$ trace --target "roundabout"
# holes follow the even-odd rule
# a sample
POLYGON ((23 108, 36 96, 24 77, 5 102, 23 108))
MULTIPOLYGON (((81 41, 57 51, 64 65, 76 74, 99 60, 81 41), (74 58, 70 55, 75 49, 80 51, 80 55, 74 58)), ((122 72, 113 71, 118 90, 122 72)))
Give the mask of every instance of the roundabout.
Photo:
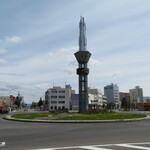
POLYGON ((148 115, 140 114, 136 114, 118 113, 114 113, 96 114, 74 114, 64 113, 60 114, 44 113, 26 113, 24 114, 7 115, 2 118, 4 119, 7 120, 15 121, 28 122, 33 122, 50 123, 103 123, 120 122, 128 122, 144 120, 150 119, 150 116, 148 115))

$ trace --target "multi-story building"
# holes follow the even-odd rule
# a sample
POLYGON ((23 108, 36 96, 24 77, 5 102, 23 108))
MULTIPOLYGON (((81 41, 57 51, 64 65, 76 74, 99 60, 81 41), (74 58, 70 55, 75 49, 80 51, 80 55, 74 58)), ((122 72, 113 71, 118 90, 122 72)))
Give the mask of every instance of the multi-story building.
POLYGON ((107 97, 104 95, 102 95, 103 105, 103 107, 106 107, 107 105, 107 97))
POLYGON ((71 94, 71 101, 72 109, 75 110, 79 110, 79 94, 71 94))
POLYGON ((71 94, 74 93, 74 90, 72 90, 70 85, 66 85, 65 88, 64 88, 57 86, 52 87, 54 88, 49 88, 45 93, 45 101, 49 102, 47 103, 48 105, 49 111, 58 110, 65 109, 70 110, 71 108, 71 94))
MULTIPOLYGON (((90 109, 92 106, 96 106, 97 108, 101 108, 107 106, 107 100, 106 96, 102 95, 102 91, 98 89, 94 88, 95 89, 91 88, 88 88, 88 102, 90 109)), ((78 110, 79 108, 79 94, 72 94, 71 97, 71 101, 72 107, 74 110, 78 110)))
POLYGON ((104 94, 107 98, 107 102, 109 103, 113 103, 117 106, 115 107, 120 107, 120 103, 119 92, 119 88, 117 84, 113 84, 113 83, 110 85, 108 85, 104 87, 104 94))
POLYGON ((103 100, 102 91, 98 89, 96 89, 88 88, 88 100, 89 104, 96 104, 100 106, 103 106, 103 100))
POLYGON ((137 86, 133 89, 131 89, 129 90, 130 94, 130 98, 131 102, 136 104, 139 103, 143 103, 143 90, 144 89, 140 88, 140 86, 137 86))
POLYGON ((15 97, 12 95, 8 96, 0 96, 0 105, 1 107, 4 106, 12 107, 15 101, 15 97))
POLYGON ((119 92, 120 100, 121 102, 124 98, 125 99, 128 101, 130 101, 130 94, 128 93, 123 92, 119 92))
POLYGON ((143 102, 141 103, 137 103, 138 109, 141 110, 150 110, 150 97, 146 96, 147 97, 143 97, 143 102))
POLYGON ((148 96, 144 97, 143 98, 143 102, 146 103, 150 103, 150 97, 148 96))

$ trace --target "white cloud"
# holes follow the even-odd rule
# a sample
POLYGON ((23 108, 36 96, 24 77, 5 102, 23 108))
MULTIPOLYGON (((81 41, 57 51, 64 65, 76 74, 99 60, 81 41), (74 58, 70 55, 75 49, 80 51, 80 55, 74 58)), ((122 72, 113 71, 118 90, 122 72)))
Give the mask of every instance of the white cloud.
POLYGON ((91 57, 89 61, 89 67, 94 67, 92 68, 99 67, 101 66, 101 62, 98 60, 91 57))
POLYGON ((0 48, 0 54, 8 53, 7 52, 7 50, 3 48, 0 48))
POLYGON ((22 41, 22 38, 18 36, 6 36, 5 39, 6 42, 16 43, 20 43, 18 42, 22 41))
POLYGON ((0 65, 6 64, 8 62, 4 59, 0 58, 0 65))
MULTIPOLYGON (((150 75, 149 66, 150 62, 149 57, 150 53, 149 52, 149 36, 150 34, 149 29, 150 21, 149 16, 150 2, 147 0, 143 1, 139 0, 121 0, 111 1, 111 2, 95 0, 84 1, 77 0, 77 1, 69 3, 69 5, 58 5, 58 3, 53 4, 54 7, 50 9, 51 5, 51 2, 45 3, 39 14, 31 12, 36 8, 34 2, 31 5, 31 10, 25 6, 22 10, 27 16, 21 19, 20 16, 16 15, 20 10, 16 9, 17 13, 12 12, 7 24, 5 20, 1 23, 3 28, 0 29, 2 38, 0 40, 1 47, 12 49, 7 54, 6 58, 8 62, 2 56, 0 59, 0 65, 3 66, 1 70, 0 77, 1 81, 9 82, 6 85, 14 81, 18 81, 19 89, 23 90, 23 94, 27 100, 40 96, 44 90, 50 86, 43 83, 51 83, 52 87, 53 83, 61 86, 66 80, 69 85, 70 83, 74 89, 78 83, 76 71, 78 64, 73 54, 78 51, 78 47, 71 47, 71 45, 77 45, 78 35, 78 24, 80 13, 83 11, 87 25, 87 30, 88 48, 92 55, 87 66, 90 70, 89 77, 89 84, 97 88, 105 86, 113 81, 118 83, 122 91, 133 87, 137 84, 141 85, 141 87, 145 87, 144 91, 146 91, 147 95, 150 95, 148 89, 150 77, 146 75, 150 75), (18 43, 22 43, 18 46, 9 43, 18 43), (8 26, 15 28, 7 30, 8 26), (23 35, 23 43, 21 37, 16 35, 23 35), (60 8, 56 13, 56 7, 60 8), (11 36, 3 37, 6 35, 13 35, 11 36), (66 48, 58 49, 61 47, 68 47, 66 48), (15 18, 15 21, 10 20, 15 18), (53 14, 54 11, 55 15, 48 15, 53 14), (33 20, 31 24, 30 20, 33 20)), ((0 49, 0 54, 6 53, 5 49, 0 49)), ((12 87, 16 87, 16 84, 12 83, 12 87)))

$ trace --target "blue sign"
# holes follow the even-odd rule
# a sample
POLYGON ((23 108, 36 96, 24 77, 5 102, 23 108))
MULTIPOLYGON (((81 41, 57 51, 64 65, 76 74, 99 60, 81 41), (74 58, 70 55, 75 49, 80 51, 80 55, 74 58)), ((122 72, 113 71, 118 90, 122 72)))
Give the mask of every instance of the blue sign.
POLYGON ((21 99, 17 99, 14 101, 18 101, 19 102, 23 100, 21 99))

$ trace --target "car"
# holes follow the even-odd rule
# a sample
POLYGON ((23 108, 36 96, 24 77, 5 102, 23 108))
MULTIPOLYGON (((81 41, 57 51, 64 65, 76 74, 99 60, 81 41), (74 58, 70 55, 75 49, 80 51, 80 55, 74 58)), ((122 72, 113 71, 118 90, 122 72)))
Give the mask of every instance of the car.
POLYGON ((9 112, 9 108, 7 107, 3 107, 1 112, 4 114, 10 113, 9 112))
POLYGON ((28 108, 24 108, 24 111, 28 111, 28 108))

